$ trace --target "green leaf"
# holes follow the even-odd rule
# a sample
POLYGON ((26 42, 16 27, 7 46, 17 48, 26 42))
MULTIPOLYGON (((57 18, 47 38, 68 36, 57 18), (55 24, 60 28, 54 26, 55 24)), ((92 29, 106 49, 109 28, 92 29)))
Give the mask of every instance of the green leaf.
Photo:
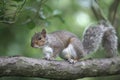
POLYGON ((59 20, 63 23, 65 23, 65 21, 61 16, 57 16, 59 20))
POLYGON ((28 23, 27 24, 28 28, 31 29, 35 28, 35 24, 33 20, 32 20, 28 23))
POLYGON ((63 13, 59 10, 54 10, 53 13, 53 15, 61 15, 63 13))
POLYGON ((29 29, 31 29, 35 28, 35 22, 33 20, 29 19, 30 20, 26 21, 26 24, 29 29))

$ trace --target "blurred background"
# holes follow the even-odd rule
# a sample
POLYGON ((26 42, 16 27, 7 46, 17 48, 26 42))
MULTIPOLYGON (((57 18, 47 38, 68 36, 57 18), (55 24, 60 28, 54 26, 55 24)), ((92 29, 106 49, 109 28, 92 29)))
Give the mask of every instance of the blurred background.
MULTIPOLYGON (((95 0, 0 0, 0 56, 9 56, 20 55, 28 57, 37 58, 42 58, 43 55, 40 49, 33 48, 30 46, 31 38, 34 34, 35 32, 39 32, 44 28, 46 28, 48 33, 58 30, 66 30, 75 33, 81 40, 84 31, 86 27, 90 26, 89 25, 97 23, 98 21, 96 18, 96 17, 91 8, 91 2, 95 0)), ((119 3, 119 0, 99 0, 98 3, 100 7, 102 12, 103 12, 105 17, 109 19, 110 17, 110 20, 114 26, 117 32, 117 35, 120 39, 120 6, 117 6, 117 7, 113 4, 117 4, 115 1, 118 1, 119 3), (115 13, 115 17, 114 17, 111 19, 110 13, 115 13), (112 7, 116 7, 116 13, 112 7)), ((108 80, 119 80, 120 78, 119 74, 116 76, 102 77, 84 78, 79 80, 108 80)), ((12 77, 2 77, 4 78, 0 78, 0 80, 45 80, 47 79, 34 78, 30 78, 12 77)), ((104 57, 104 51, 101 47, 96 53, 91 56, 96 57, 94 58, 104 57)), ((120 41, 118 38, 118 46, 120 46, 120 41)), ((120 50, 120 47, 118 47, 118 50, 120 50)))

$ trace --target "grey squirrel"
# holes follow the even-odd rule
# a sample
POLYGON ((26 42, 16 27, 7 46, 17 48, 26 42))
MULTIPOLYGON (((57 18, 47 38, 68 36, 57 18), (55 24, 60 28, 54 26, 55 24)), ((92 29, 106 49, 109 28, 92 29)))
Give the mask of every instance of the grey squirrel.
POLYGON ((80 59, 88 55, 87 54, 95 52, 99 47, 101 43, 102 44, 108 54, 108 55, 106 56, 111 57, 117 56, 117 38, 115 30, 112 26, 107 25, 105 22, 100 22, 102 23, 99 23, 95 26, 88 27, 85 31, 83 35, 83 39, 81 42, 80 40, 76 35, 70 32, 66 31, 56 31, 48 34, 44 28, 41 32, 35 33, 31 40, 31 46, 35 48, 42 48, 43 52, 45 56, 44 58, 48 60, 52 60, 58 56, 59 55, 62 59, 66 60, 71 63, 75 63, 76 62, 80 59))

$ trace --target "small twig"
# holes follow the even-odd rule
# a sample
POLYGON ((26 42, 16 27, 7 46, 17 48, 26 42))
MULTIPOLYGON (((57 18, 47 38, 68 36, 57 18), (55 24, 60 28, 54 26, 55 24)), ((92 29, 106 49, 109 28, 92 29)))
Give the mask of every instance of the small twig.
POLYGON ((94 13, 96 18, 98 19, 96 20, 103 20, 107 21, 107 19, 104 15, 98 4, 96 0, 92 0, 91 3, 91 8, 93 12, 94 13))
POLYGON ((114 25, 117 12, 118 7, 120 2, 120 0, 114 0, 114 1, 111 5, 109 9, 109 16, 108 17, 110 21, 112 24, 113 25, 114 25))
POLYGON ((105 23, 107 23, 111 26, 113 26, 107 17, 105 17, 105 16, 98 4, 97 0, 92 0, 91 3, 91 8, 93 12, 95 15, 95 16, 99 22, 100 21, 103 20, 107 22, 105 23))

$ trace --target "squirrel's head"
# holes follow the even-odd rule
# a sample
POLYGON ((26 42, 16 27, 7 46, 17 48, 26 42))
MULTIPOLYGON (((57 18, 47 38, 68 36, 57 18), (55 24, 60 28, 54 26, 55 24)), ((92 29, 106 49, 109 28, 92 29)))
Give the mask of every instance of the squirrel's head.
POLYGON ((47 40, 45 39, 47 39, 46 36, 46 30, 44 29, 42 29, 42 31, 34 34, 31 40, 31 46, 36 48, 40 48, 44 46, 45 45, 47 40))

